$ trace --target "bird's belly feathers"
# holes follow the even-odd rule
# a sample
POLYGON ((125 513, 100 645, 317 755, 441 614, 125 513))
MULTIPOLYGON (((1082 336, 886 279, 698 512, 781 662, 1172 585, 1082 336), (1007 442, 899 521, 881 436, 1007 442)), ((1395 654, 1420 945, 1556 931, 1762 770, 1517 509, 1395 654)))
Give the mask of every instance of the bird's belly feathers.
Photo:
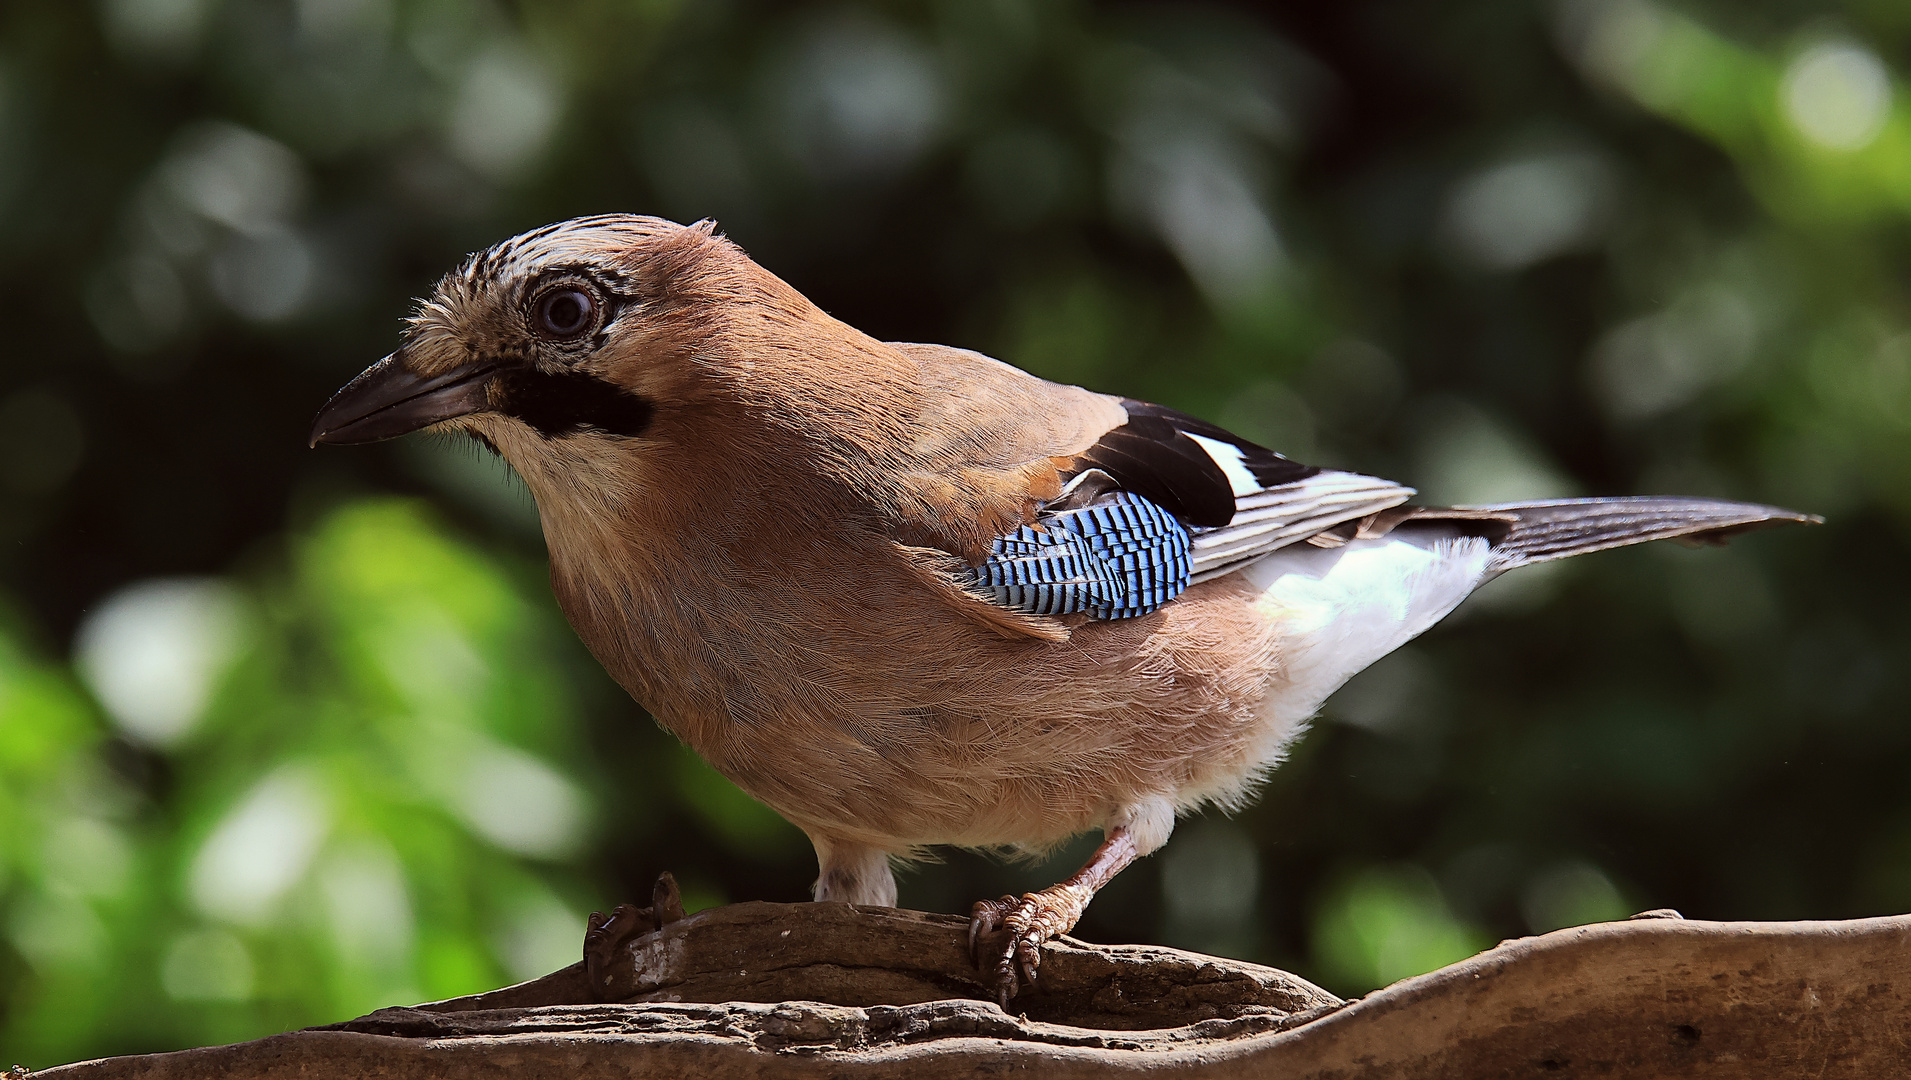
POLYGON ((1329 551, 1297 544, 1223 578, 1195 586, 1167 606, 1142 618, 1085 623, 1064 643, 1005 639, 938 608, 906 604, 848 612, 749 641, 714 641, 701 657, 656 655, 646 658, 640 701, 742 788, 809 831, 897 850, 928 844, 1044 846, 1101 825, 1124 810, 1150 801, 1187 809, 1204 802, 1236 803, 1275 764, 1321 702, 1348 677, 1433 624, 1477 585, 1486 564, 1484 541, 1398 534, 1329 551), (721 699, 681 692, 691 686, 729 688, 721 699))
POLYGON ((1279 650, 1271 625, 1248 585, 1232 577, 1195 586, 1161 610, 1140 618, 1084 623, 1067 642, 1005 638, 958 615, 939 601, 846 611, 773 634, 759 621, 754 641, 712 641, 708 648, 642 657, 643 673, 606 661, 655 716, 745 790, 810 832, 896 850, 930 844, 1043 846, 1097 827, 1125 808, 1209 783, 1210 773, 1244 771, 1279 650))

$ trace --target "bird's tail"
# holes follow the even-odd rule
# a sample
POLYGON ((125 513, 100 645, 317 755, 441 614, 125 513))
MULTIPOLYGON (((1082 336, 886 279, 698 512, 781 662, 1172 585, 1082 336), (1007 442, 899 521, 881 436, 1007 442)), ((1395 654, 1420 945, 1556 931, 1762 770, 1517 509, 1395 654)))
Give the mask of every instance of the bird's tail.
POLYGON ((1449 511, 1428 508, 1413 516, 1420 520, 1451 520, 1487 537, 1493 546, 1489 570, 1499 572, 1525 565, 1654 540, 1676 539, 1695 544, 1721 544, 1738 533, 1785 523, 1823 523, 1821 517, 1772 506, 1718 500, 1671 497, 1618 497, 1557 500, 1456 508, 1449 511))

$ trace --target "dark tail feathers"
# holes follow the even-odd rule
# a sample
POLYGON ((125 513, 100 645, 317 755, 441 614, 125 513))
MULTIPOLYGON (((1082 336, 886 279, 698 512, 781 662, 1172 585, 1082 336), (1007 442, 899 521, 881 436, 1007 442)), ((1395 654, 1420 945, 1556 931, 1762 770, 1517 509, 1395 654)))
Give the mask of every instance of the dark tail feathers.
POLYGON ((1822 517, 1771 506, 1718 500, 1650 496, 1576 499, 1454 508, 1447 512, 1433 508, 1415 508, 1417 520, 1448 520, 1487 538, 1493 543, 1495 571, 1654 540, 1676 539, 1695 544, 1722 544, 1739 533, 1786 523, 1822 523, 1822 517))

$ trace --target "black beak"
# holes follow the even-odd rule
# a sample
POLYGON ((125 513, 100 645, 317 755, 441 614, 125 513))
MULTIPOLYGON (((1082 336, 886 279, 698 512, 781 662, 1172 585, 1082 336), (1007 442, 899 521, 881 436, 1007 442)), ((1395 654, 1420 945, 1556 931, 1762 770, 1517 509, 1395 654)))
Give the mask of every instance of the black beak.
POLYGON ((490 409, 486 391, 495 367, 461 367, 427 378, 416 375, 400 363, 396 352, 367 369, 339 390, 316 416, 309 445, 367 443, 392 438, 450 419, 490 409))

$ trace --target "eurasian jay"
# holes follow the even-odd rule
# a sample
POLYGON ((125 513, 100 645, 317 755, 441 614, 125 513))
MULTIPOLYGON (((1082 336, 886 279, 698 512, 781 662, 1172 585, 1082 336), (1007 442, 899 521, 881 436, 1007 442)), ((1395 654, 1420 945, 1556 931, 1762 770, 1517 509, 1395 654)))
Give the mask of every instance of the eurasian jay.
POLYGON ((1307 466, 1168 408, 1045 381, 975 352, 937 345, 880 342, 831 317, 705 224, 606 214, 538 228, 470 257, 416 310, 400 348, 343 387, 317 416, 311 442, 364 443, 427 428, 469 433, 509 461, 537 500, 558 603, 596 658, 653 716, 733 782, 804 830, 818 853, 815 899, 893 906, 892 863, 936 845, 1037 850, 1097 829, 1105 840, 1079 873, 1043 891, 976 903, 971 916, 1003 1002, 1036 973, 1042 942, 1073 927, 1094 893, 1131 861, 1162 846, 1178 815, 1204 805, 1241 806, 1336 687, 1441 619, 1483 582, 1527 564, 1661 538, 1716 540, 1759 525, 1818 519, 1775 507, 1690 498, 1599 498, 1457 508, 1406 506, 1413 489, 1381 478, 1307 466))

